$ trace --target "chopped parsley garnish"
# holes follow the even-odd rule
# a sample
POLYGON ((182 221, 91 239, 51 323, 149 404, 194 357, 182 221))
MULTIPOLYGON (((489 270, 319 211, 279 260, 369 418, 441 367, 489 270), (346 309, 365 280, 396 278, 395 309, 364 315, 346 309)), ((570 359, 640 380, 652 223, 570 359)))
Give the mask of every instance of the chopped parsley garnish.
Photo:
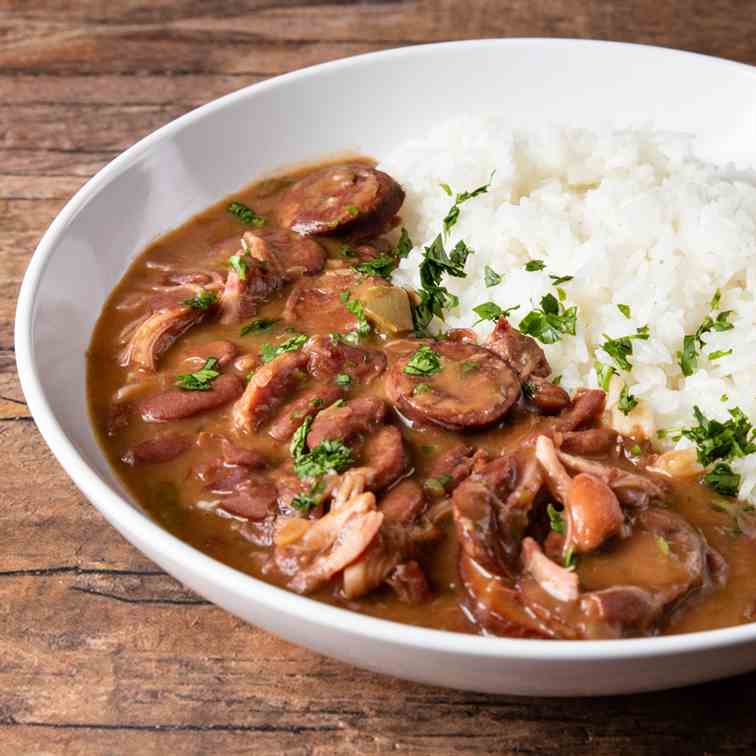
POLYGON ((528 313, 520 322, 518 329, 523 333, 531 336, 546 344, 552 344, 558 342, 564 334, 575 335, 577 312, 576 306, 567 309, 550 293, 541 298, 541 309, 535 309, 528 313))
POLYGON ((265 219, 255 213, 252 209, 240 202, 234 201, 228 205, 227 212, 234 216, 244 224, 257 227, 261 227, 266 223, 265 219))
POLYGON ((756 451, 756 444, 753 439, 756 433, 750 421, 739 408, 728 409, 731 418, 724 422, 706 418, 698 406, 694 406, 694 415, 698 424, 697 426, 681 430, 681 435, 693 441, 697 446, 697 458, 702 465, 706 466, 718 460, 727 461, 736 458, 741 458, 756 451))
POLYGON ((609 386, 612 376, 618 375, 617 371, 612 365, 605 365, 595 360, 594 367, 596 373, 598 386, 606 392, 609 388, 609 386))
MULTIPOLYGON (((470 191, 464 191, 456 195, 454 203, 443 220, 444 233, 448 234, 452 227, 457 223, 460 212, 460 205, 467 201, 487 192, 493 180, 496 171, 491 172, 488 183, 470 191)), ((450 196, 453 194, 451 188, 448 184, 441 184, 443 190, 450 196)))
POLYGON ((565 529, 565 525, 562 512, 556 509, 550 502, 547 507, 547 512, 551 530, 559 534, 563 534, 565 529))
POLYGON ((601 345, 601 349, 612 358, 619 368, 628 371, 632 369, 632 365, 627 358, 633 354, 633 350, 632 339, 647 340, 649 337, 649 331, 648 326, 644 326, 637 329, 635 334, 614 339, 610 338, 604 333, 605 342, 601 345))
POLYGON ((345 305, 346 309, 354 315, 357 320, 357 327, 355 330, 358 336, 367 336, 371 331, 371 327, 366 317, 363 303, 357 299, 350 299, 351 294, 348 290, 340 294, 340 301, 345 305))
POLYGON ((265 365, 280 355, 287 352, 298 351, 307 341, 309 337, 303 334, 297 334, 287 339, 279 345, 275 346, 270 344, 263 344, 260 351, 261 359, 265 365))
POLYGON ((427 345, 424 345, 415 352, 405 366, 403 370, 404 374, 423 376, 432 375, 441 372, 441 362, 440 355, 427 345))
POLYGON ((350 215, 354 217, 358 215, 359 215, 359 210, 356 206, 352 205, 346 206, 346 210, 349 214, 350 215))
POLYGON ((524 268, 527 272, 535 272, 543 270, 546 266, 544 262, 539 259, 535 259, 527 262, 524 268))
POLYGON ((666 557, 670 556, 670 547, 668 541, 664 537, 660 535, 655 536, 656 543, 659 549, 662 553, 666 557))
POLYGON ((303 451, 294 457, 294 471, 300 479, 306 479, 319 478, 327 474, 341 472, 353 464, 351 449, 340 440, 324 440, 313 449, 309 451, 303 451))
POLYGON ((261 318, 252 321, 244 325, 240 329, 240 336, 245 336, 251 333, 261 333, 270 330, 280 319, 269 319, 261 318))
POLYGON ((374 275, 390 280, 392 274, 398 266, 401 260, 407 257, 414 245, 405 228, 402 228, 400 237, 395 247, 388 252, 354 266, 355 270, 366 275, 374 275))
POLYGON ((712 352, 708 354, 708 360, 713 361, 717 360, 723 357, 731 355, 733 353, 733 349, 731 348, 727 350, 721 350, 712 352))
POLYGON ((617 407, 626 416, 637 406, 638 400, 635 396, 631 394, 628 385, 624 384, 621 390, 617 407))
POLYGON ((569 570, 573 570, 576 565, 576 556, 574 552, 574 545, 569 545, 564 553, 563 563, 565 568, 569 570))
MULTIPOLYGON (((714 319, 710 314, 706 316, 694 335, 685 335, 683 341, 683 348, 677 355, 682 374, 687 377, 693 374, 697 367, 697 360, 700 350, 705 346, 704 335, 713 331, 721 332, 733 329, 734 325, 729 320, 733 312, 732 310, 720 311, 714 319)), ((721 291, 717 289, 711 301, 710 305, 712 312, 718 310, 721 299, 721 291)), ((726 352, 715 352, 708 356, 710 360, 714 360, 732 351, 726 352)))
POLYGON ((348 258, 355 257, 357 253, 353 250, 351 246, 345 243, 341 245, 339 251, 339 255, 344 258, 348 258))
POLYGON ((632 456, 636 457, 640 457, 642 454, 642 448, 637 444, 630 448, 629 452, 632 456))
POLYGON ((419 291, 420 303, 413 305, 413 319, 416 333, 423 335, 434 316, 444 321, 444 310, 458 306, 459 299, 440 284, 444 274, 459 278, 467 277, 464 268, 467 258, 473 251, 461 240, 448 255, 444 247, 443 238, 440 233, 429 246, 424 248, 424 256, 420 266, 420 277, 421 287, 419 291))
POLYGON ((484 282, 486 287, 489 288, 494 287, 498 285, 503 281, 503 277, 488 265, 486 265, 484 269, 484 282))
POLYGON ((493 321, 497 321, 502 317, 508 317, 510 313, 519 308, 519 305, 507 309, 503 309, 494 302, 489 301, 473 308, 473 312, 480 318, 474 325, 487 320, 493 321))
POLYGON ((463 374, 467 374, 467 373, 479 370, 481 366, 479 362, 468 361, 464 361, 461 366, 463 374))
POLYGON ((440 185, 440 186, 445 193, 449 196, 453 196, 453 193, 451 188, 449 184, 444 182, 443 181, 440 185))
POLYGON ((183 304, 198 310, 207 310, 218 301, 216 293, 201 289, 194 297, 182 301, 183 304))
POLYGON ((192 373, 178 375, 176 385, 183 390, 196 391, 207 391, 211 389, 211 384, 221 373, 215 368, 220 364, 217 358, 209 357, 201 369, 192 373))
POLYGON ((749 420, 739 408, 728 409, 731 418, 724 422, 706 418, 698 406, 694 406, 694 415, 698 424, 697 426, 681 430, 679 434, 696 443, 698 462, 706 467, 716 462, 712 470, 704 476, 703 481, 723 496, 736 496, 740 486, 741 476, 733 471, 728 462, 756 452, 756 431, 749 420))
POLYGON ((335 383, 340 386, 345 387, 351 385, 352 379, 350 375, 346 373, 338 373, 335 378, 335 383))
POLYGON ((737 495, 740 485, 741 476, 733 471, 730 465, 726 463, 718 463, 714 467, 703 479, 705 483, 718 493, 724 496, 733 497, 737 495))
POLYGON ((631 318, 631 309, 629 305, 623 304, 618 304, 617 307, 624 316, 629 319, 631 318))
POLYGON ((432 386, 428 383, 419 383, 415 385, 413 391, 413 395, 417 395, 421 394, 426 393, 432 390, 432 386))
POLYGON ((722 402, 726 402, 729 400, 729 396, 726 394, 722 394, 720 397, 720 401, 722 402))
POLYGON ((240 280, 246 280, 248 271, 252 260, 251 256, 246 254, 242 255, 237 254, 230 257, 229 258, 228 262, 231 269, 236 272, 240 280))
POLYGON ((424 490, 433 496, 438 497, 444 496, 446 493, 446 486, 454 479, 449 475, 444 474, 440 476, 428 478, 424 481, 423 486, 424 490))
POLYGON ((552 281, 552 286, 558 287, 562 284, 573 280, 574 276, 558 276, 549 274, 549 277, 552 281))

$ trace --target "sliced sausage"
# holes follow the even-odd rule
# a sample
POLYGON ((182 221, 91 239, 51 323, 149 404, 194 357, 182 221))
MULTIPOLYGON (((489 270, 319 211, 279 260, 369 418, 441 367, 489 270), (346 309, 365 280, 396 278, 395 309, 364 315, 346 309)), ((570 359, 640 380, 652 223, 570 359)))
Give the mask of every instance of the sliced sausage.
POLYGON ((341 373, 346 373, 354 380, 363 385, 367 385, 375 378, 384 372, 387 362, 385 354, 381 351, 351 346, 329 336, 314 336, 306 343, 303 350, 309 356, 308 371, 316 379, 325 381, 333 380, 335 376, 341 373))
POLYGON ((302 235, 325 234, 344 232, 364 238, 378 233, 390 223, 404 201, 404 192, 400 185, 387 174, 366 165, 357 163, 348 163, 323 168, 304 177, 289 188, 278 203, 277 216, 282 225, 302 235))
POLYGON ((129 465, 152 464, 161 463, 173 460, 179 456, 193 445, 193 440, 190 436, 175 434, 164 434, 140 442, 128 450, 122 457, 122 461, 129 465))
POLYGON ((274 410, 284 402, 304 377, 304 370, 307 364, 307 356, 301 351, 283 353, 255 372, 246 387, 242 396, 234 406, 232 413, 232 423, 236 433, 244 433, 257 428, 270 417, 274 410))
POLYGON ((422 490, 418 483, 412 479, 407 479, 398 484, 382 497, 379 503, 379 510, 383 512, 386 522, 403 524, 410 523, 423 512, 426 506, 422 490))
POLYGON ((368 478, 370 488, 377 491, 385 488, 395 482, 407 469, 409 462, 403 443, 401 432, 395 426, 385 425, 369 435, 365 442, 361 455, 364 464, 370 471, 368 478))
POLYGON ((210 389, 206 391, 187 391, 176 389, 165 391, 139 402, 137 406, 140 415, 145 422, 165 422, 190 417, 199 413, 220 407, 238 398, 244 392, 244 382, 235 375, 220 375, 212 384, 210 389))
POLYGON ((319 385, 313 387, 304 392, 302 396, 282 406, 268 430, 269 434, 278 441, 288 441, 304 420, 315 415, 322 410, 327 408, 343 396, 345 392, 332 382, 331 384, 319 385))
POLYGON ((459 430, 486 426, 502 418, 520 395, 520 384, 514 371, 498 356, 489 350, 472 344, 460 342, 419 342, 411 342, 417 347, 430 347, 440 360, 440 370, 419 375, 406 372, 414 353, 402 354, 394 363, 389 371, 386 383, 387 395, 407 417, 415 421, 431 423, 450 430, 459 430))
POLYGON ((486 347, 500 356, 518 375, 521 382, 526 383, 531 376, 545 378, 550 375, 551 369, 544 352, 533 338, 522 333, 512 327, 506 318, 500 318, 486 343, 486 347))
POLYGON ((386 412, 386 406, 383 400, 373 397, 366 397, 353 400, 340 407, 333 407, 317 414, 307 438, 308 445, 311 449, 316 447, 324 440, 339 440, 344 441, 360 433, 367 433, 373 430, 382 423, 386 412))
POLYGON ((298 330, 308 332, 348 332, 357 328, 358 321, 341 300, 341 295, 349 291, 358 284, 359 276, 350 270, 335 270, 310 278, 303 278, 293 288, 285 306, 284 316, 287 321, 296 326, 298 330))

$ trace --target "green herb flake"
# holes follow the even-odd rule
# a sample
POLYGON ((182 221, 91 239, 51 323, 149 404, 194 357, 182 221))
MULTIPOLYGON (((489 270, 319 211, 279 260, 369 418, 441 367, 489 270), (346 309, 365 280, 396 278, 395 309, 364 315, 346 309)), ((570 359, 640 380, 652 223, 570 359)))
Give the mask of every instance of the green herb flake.
POLYGON ((237 255, 230 256, 228 261, 231 269, 236 272, 240 280, 246 280, 249 267, 251 261, 251 257, 247 255, 237 255))
POLYGON ((707 466, 716 461, 729 461, 735 458, 741 458, 756 451, 756 444, 753 439, 755 434, 754 429, 750 421, 739 408, 728 409, 731 418, 724 422, 707 418, 698 406, 694 406, 694 415, 697 422, 697 426, 681 430, 681 435, 694 442, 697 447, 697 457, 700 464, 707 466))
POLYGON ((279 319, 269 319, 262 318, 251 321, 240 328, 240 336, 245 336, 254 333, 261 333, 270 330, 275 324, 279 322, 279 319))
POLYGON ((524 268, 527 272, 536 272, 545 269, 546 265, 542 260, 538 259, 534 259, 527 262, 524 268))
POLYGON ((722 394, 720 397, 720 401, 722 402, 726 402, 730 399, 729 398, 727 394, 722 394))
POLYGON ((343 243, 339 249, 339 256, 343 258, 351 258, 357 256, 357 254, 353 248, 349 244, 343 243))
POLYGON ((636 457, 640 457, 642 455, 642 451, 641 446, 637 444, 630 448, 629 452, 632 456, 636 457))
POLYGON ((503 309, 494 302, 490 301, 477 306, 473 308, 473 312, 480 318, 473 324, 474 326, 485 321, 491 321, 495 322, 504 317, 508 317, 513 312, 519 308, 519 305, 507 309, 503 309))
POLYGON ((501 283, 504 278, 487 264, 484 269, 484 282, 486 287, 489 288, 495 287, 501 283))
POLYGON ((347 212, 350 216, 355 217, 359 214, 359 210, 356 206, 352 205, 350 205, 345 208, 347 212))
POLYGON ((182 304, 190 307, 194 309, 206 311, 219 300, 215 292, 210 292, 202 288, 194 297, 182 301, 182 304))
POLYGON ((737 496, 741 480, 741 476, 733 471, 729 464, 720 462, 707 474, 703 478, 704 482, 721 495, 731 497, 737 496))
POLYGON ((453 196, 453 193, 451 188, 448 183, 442 182, 440 186, 445 193, 449 196, 453 196))
POLYGON ((617 307, 619 311, 623 314, 625 318, 630 319, 631 317, 631 309, 629 305, 625 304, 618 304, 617 307))
POLYGON ((192 373, 177 375, 176 385, 183 390, 192 391, 207 391, 212 388, 211 384, 216 378, 220 376, 220 372, 216 369, 219 364, 219 360, 210 356, 206 361, 201 369, 192 373))
POLYGON ((633 354, 633 349, 632 340, 647 340, 649 337, 649 331, 648 326, 644 326, 637 329, 635 334, 613 339, 604 334, 605 342, 601 345, 601 349, 612 358, 619 368, 628 371, 633 368, 627 357, 633 354))
POLYGON ((656 535, 655 540, 658 547, 662 554, 666 557, 670 557, 670 547, 668 541, 664 537, 660 535, 656 535))
MULTIPOLYGON (((460 205, 482 194, 487 193, 495 174, 495 170, 490 174, 489 181, 484 185, 480 186, 473 190, 457 193, 454 203, 443 220, 444 233, 448 234, 451 229, 457 223, 460 212, 460 205)), ((451 197, 452 193, 451 187, 447 184, 441 184, 442 189, 451 197)))
POLYGON ((427 383, 419 383, 415 385, 413 391, 413 395, 420 395, 428 392, 432 390, 431 384, 427 383))
POLYGON ((227 206, 227 212, 234 216, 244 224, 247 225, 258 227, 264 226, 266 222, 265 219, 255 213, 252 209, 240 202, 234 201, 227 206))
POLYGON ((302 348, 307 341, 309 337, 303 334, 297 334, 287 339, 279 345, 275 346, 270 344, 263 344, 260 351, 261 359, 265 365, 283 353, 297 351, 302 348))
POLYGON ((341 441, 335 440, 324 440, 313 449, 294 458, 294 471, 300 479, 318 478, 330 473, 338 473, 343 471, 354 463, 350 448, 341 441))
POLYGON ((468 361, 464 361, 461 365, 462 373, 465 374, 479 370, 481 366, 479 362, 468 361))
POLYGON ((575 278, 572 276, 563 276, 549 275, 549 277, 552 281, 552 286, 558 287, 565 283, 567 283, 575 278))
POLYGON ((608 391, 612 376, 618 375, 617 369, 610 365, 605 365, 595 360, 594 364, 594 368, 597 378, 597 382, 600 388, 605 391, 608 391))
POLYGON ((624 384, 620 393, 617 407, 626 416, 637 406, 638 402, 637 398, 629 392, 629 387, 625 384, 624 384))
MULTIPOLYGON (((729 321, 734 311, 726 310, 718 313, 714 319, 711 315, 707 315, 693 335, 685 335, 683 341, 683 349, 677 355, 682 373, 687 377, 693 374, 697 366, 697 357, 700 350, 705 346, 704 335, 713 331, 720 332, 731 330, 735 326, 729 321)), ((721 300, 721 291, 717 289, 710 303, 712 312, 718 310, 721 300)), ((716 359, 728 353, 713 352, 709 359, 716 359)))
POLYGON ((371 331, 371 327, 366 317, 363 303, 357 299, 350 299, 350 291, 345 291, 340 294, 340 300, 345 306, 348 311, 354 315, 357 321, 357 326, 355 330, 358 336, 367 336, 371 331))
POLYGON ((723 357, 731 355, 733 353, 733 349, 731 348, 727 350, 714 351, 708 355, 708 360, 713 361, 717 360, 723 357))
POLYGON ((543 343, 548 344, 556 343, 566 334, 575 336, 576 330, 577 307, 566 308, 551 294, 547 294, 540 300, 541 307, 530 312, 521 320, 518 328, 522 333, 532 336, 543 343))
POLYGON ((550 502, 547 507, 547 513, 549 520, 551 530, 559 534, 563 534, 565 531, 565 525, 562 512, 554 507, 550 502))
POLYGON ((350 386, 352 382, 352 379, 350 375, 346 373, 338 373, 335 378, 335 383, 340 386, 345 387, 350 386))
POLYGON ((570 570, 574 570, 576 566, 576 556, 574 552, 574 545, 569 545, 564 553, 563 564, 566 569, 570 570))
POLYGON ((405 366, 403 370, 404 374, 413 375, 426 376, 435 374, 441 372, 441 360, 440 355, 427 345, 424 345, 415 352, 405 366))
POLYGON ((523 383, 522 386, 522 393, 526 400, 532 400, 536 393, 536 386, 531 383, 523 383))

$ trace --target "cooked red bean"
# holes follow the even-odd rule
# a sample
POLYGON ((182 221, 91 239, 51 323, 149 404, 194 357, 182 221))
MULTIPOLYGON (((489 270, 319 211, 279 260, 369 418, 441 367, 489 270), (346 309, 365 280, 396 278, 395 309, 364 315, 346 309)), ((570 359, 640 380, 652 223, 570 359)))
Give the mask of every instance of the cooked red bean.
POLYGON ((379 491, 395 482, 407 469, 409 462, 404 447, 401 433, 395 426, 386 425, 379 428, 367 437, 361 453, 362 464, 370 469, 371 473, 369 479, 371 489, 379 491))
POLYGON ((193 439, 187 435, 173 434, 163 434, 140 442, 133 446, 123 455, 122 460, 127 464, 132 465, 161 463, 173 460, 189 449, 194 443, 193 439))
POLYGON ((145 422, 164 422, 186 418, 224 405, 240 397, 244 390, 244 382, 234 375, 220 375, 211 385, 210 391, 186 391, 179 389, 168 390, 146 399, 138 403, 138 410, 145 422))
POLYGON ((387 359, 384 353, 375 349, 366 349, 349 345, 329 336, 315 336, 306 343, 303 350, 309 356, 308 367, 309 373, 318 380, 333 381, 338 374, 345 373, 361 385, 366 385, 384 372, 387 364, 387 359))
POLYGON ((549 377, 551 370, 548 361, 542 349, 532 337, 522 334, 511 326, 506 318, 500 318, 488 339, 485 346, 499 355, 517 374, 520 380, 524 383, 532 376, 544 378, 549 377))

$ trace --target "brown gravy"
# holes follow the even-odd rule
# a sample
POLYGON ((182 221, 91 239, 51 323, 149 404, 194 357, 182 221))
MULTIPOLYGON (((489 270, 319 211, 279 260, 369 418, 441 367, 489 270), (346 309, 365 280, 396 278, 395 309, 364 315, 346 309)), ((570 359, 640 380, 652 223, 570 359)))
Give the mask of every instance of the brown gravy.
MULTIPOLYGON (((249 229, 225 210, 231 201, 242 202, 273 225, 274 211, 282 195, 307 170, 256 183, 217 204, 155 241, 136 259, 109 298, 98 321, 87 356, 89 401, 92 419, 109 460, 137 502, 166 530, 219 561, 266 581, 284 585, 285 579, 268 565, 270 548, 256 546, 244 535, 246 522, 212 507, 213 497, 192 471, 218 452, 194 445, 174 459, 162 463, 129 466, 121 460, 135 444, 171 430, 194 438, 203 432, 228 434, 232 404, 169 423, 146 423, 133 418, 123 425, 114 422, 114 398, 123 387, 133 382, 119 360, 124 347, 124 333, 143 309, 126 307, 137 292, 150 292, 152 287, 164 285, 167 270, 211 270, 226 276, 227 268, 213 251, 214 245, 249 229)), ((696 481, 672 481, 666 506, 683 515, 727 562, 729 569, 725 584, 686 604, 685 611, 673 613, 660 630, 664 634, 696 631, 751 622, 756 596, 756 546, 750 538, 734 529, 732 517, 712 506, 720 498, 696 481)), ((475 633, 480 630, 464 609, 457 567, 458 549, 451 518, 442 521, 443 537, 425 550, 422 564, 432 590, 431 600, 417 604, 403 603, 385 586, 357 600, 346 601, 332 582, 313 594, 317 599, 369 615, 420 626, 475 633)), ((191 372, 183 358, 196 346, 217 340, 233 341, 241 354, 258 354, 263 344, 278 343, 287 335, 285 322, 280 319, 293 283, 289 283, 262 305, 254 317, 279 321, 268 331, 240 336, 239 323, 224 325, 214 318, 188 330, 160 359, 158 373, 169 387, 175 375, 191 372)), ((610 551, 588 554, 577 561, 577 573, 584 589, 599 590, 621 580, 632 583, 664 578, 664 570, 675 569, 663 552, 643 549, 644 559, 637 558, 630 540, 610 551)), ((401 429, 414 477, 424 482, 438 456, 460 442, 460 433, 427 426, 414 429, 402 423, 401 429)), ((485 449, 493 456, 515 448, 540 420, 531 412, 517 406, 496 428, 461 434, 465 443, 485 449)), ((289 460, 288 442, 276 441, 262 430, 245 437, 243 446, 261 453, 274 465, 289 460)), ((350 264, 342 255, 342 239, 317 237, 329 256, 329 266, 350 264)), ((385 398, 384 381, 377 380, 367 386, 354 381, 347 398, 373 395, 385 398)), ((381 348, 386 340, 374 334, 360 341, 360 346, 381 348)), ((136 389, 123 406, 150 392, 146 389, 136 389)))

